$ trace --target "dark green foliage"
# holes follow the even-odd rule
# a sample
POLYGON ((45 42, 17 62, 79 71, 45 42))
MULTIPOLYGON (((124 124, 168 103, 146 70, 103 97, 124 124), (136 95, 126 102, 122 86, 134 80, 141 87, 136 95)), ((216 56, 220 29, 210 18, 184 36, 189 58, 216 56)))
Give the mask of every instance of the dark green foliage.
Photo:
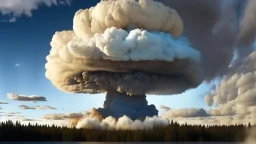
POLYGON ((177 123, 172 122, 168 126, 164 127, 156 127, 152 129, 148 130, 108 130, 86 129, 81 129, 62 127, 43 125, 30 125, 21 125, 20 122, 13 123, 12 121, 8 121, 0 123, 0 141, 59 141, 96 141, 119 142, 164 142, 173 141, 171 142, 180 141, 187 141, 191 142, 196 141, 208 141, 215 142, 219 141, 224 142, 228 142, 243 141, 246 137, 245 133, 248 127, 256 127, 250 124, 246 125, 219 126, 186 125, 180 125, 177 123))

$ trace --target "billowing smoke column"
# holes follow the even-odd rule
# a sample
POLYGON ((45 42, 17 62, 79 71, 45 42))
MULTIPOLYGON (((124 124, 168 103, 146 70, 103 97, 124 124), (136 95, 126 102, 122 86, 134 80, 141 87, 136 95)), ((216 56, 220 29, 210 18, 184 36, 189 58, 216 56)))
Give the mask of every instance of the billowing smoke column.
POLYGON ((111 0, 107 1, 102 1, 94 7, 84 10, 79 10, 75 15, 73 23, 73 31, 68 31, 56 32, 52 39, 51 45, 52 49, 47 57, 46 72, 46 77, 59 89, 66 92, 77 93, 87 93, 91 94, 102 93, 107 93, 106 100, 103 107, 95 110, 104 118, 111 116, 118 118, 126 115, 133 120, 158 115, 158 112, 154 105, 148 105, 146 99, 146 94, 174 94, 183 92, 188 89, 196 87, 202 82, 200 65, 200 53, 191 47, 187 39, 183 37, 180 37, 183 31, 183 23, 180 17, 176 11, 167 7, 160 3, 150 0, 111 0))
POLYGON ((116 118, 123 117, 121 116, 127 115, 133 120, 139 119, 143 120, 144 118, 148 116, 152 117, 156 115, 158 115, 158 111, 157 111, 155 106, 153 105, 148 106, 147 100, 145 95, 135 96, 127 96, 126 94, 122 94, 115 92, 108 92, 106 96, 106 99, 104 103, 104 108, 99 108, 97 111, 104 117, 112 116, 116 118))

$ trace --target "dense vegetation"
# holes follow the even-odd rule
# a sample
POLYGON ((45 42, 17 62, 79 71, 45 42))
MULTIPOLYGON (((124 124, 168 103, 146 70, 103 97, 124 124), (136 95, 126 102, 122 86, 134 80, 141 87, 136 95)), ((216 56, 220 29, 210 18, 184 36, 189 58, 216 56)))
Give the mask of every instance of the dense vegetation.
POLYGON ((130 130, 107 130, 85 129, 81 129, 62 127, 42 125, 22 125, 18 122, 14 123, 10 121, 0 123, 0 141, 96 141, 119 142, 123 142, 127 141, 132 142, 139 142, 143 141, 145 142, 184 141, 220 141, 224 142, 243 141, 246 136, 246 131, 248 127, 252 127, 249 123, 248 126, 243 125, 223 126, 200 126, 180 125, 176 123, 171 122, 170 126, 164 127, 156 127, 150 130, 138 130, 134 131, 130 130))

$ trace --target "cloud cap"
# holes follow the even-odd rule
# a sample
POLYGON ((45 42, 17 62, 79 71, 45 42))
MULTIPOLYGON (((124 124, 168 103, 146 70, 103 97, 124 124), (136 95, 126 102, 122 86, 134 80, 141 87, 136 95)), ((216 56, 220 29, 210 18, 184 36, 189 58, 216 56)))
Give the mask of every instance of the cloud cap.
POLYGON ((73 31, 68 31, 56 32, 53 37, 51 43, 52 48, 49 55, 46 57, 47 61, 45 66, 46 70, 46 77, 59 89, 67 92, 78 93, 100 93, 113 90, 131 95, 158 94, 174 94, 183 92, 188 89, 196 87, 202 82, 202 76, 200 66, 200 53, 190 46, 189 42, 185 37, 176 38, 172 32, 168 33, 168 29, 174 29, 177 24, 181 25, 177 27, 183 27, 182 21, 176 12, 160 3, 150 0, 141 0, 137 1, 131 0, 124 0, 114 1, 101 1, 97 6, 87 10, 77 12, 74 18, 73 31), (161 17, 159 21, 150 19, 149 18, 154 16, 156 11, 161 17), (119 18, 128 19, 124 26, 120 26, 119 18), (141 15, 137 15, 137 17, 128 17, 135 11, 139 11, 141 15), (172 14, 171 19, 162 26, 162 21, 169 17, 172 14), (153 25, 148 25, 149 21, 153 25), (136 86, 141 86, 139 90, 136 86), (111 23, 108 21, 112 18, 111 23), (118 8, 115 12, 114 8, 118 8), (109 20, 104 21, 105 18, 109 20), (97 27, 97 30, 93 27, 97 27))

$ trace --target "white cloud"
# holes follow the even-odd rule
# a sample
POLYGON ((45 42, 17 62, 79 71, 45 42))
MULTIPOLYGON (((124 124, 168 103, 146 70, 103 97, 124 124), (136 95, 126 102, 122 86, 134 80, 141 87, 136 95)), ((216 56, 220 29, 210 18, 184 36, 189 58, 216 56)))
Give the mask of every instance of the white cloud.
POLYGON ((9 104, 7 102, 1 101, 0 100, 0 104, 9 104))
POLYGON ((3 116, 8 118, 11 117, 20 117, 20 112, 7 112, 9 113, 4 113, 4 115, 3 116))
MULTIPOLYGON (((0 13, 4 15, 11 15, 15 17, 17 17, 23 15, 32 16, 32 12, 33 10, 37 10, 41 5, 45 5, 49 7, 54 6, 56 6, 60 4, 63 5, 69 5, 71 4, 71 0, 60 0, 62 1, 56 0, 1 0, 0 7, 0 13)), ((13 18, 12 20, 14 20, 13 18)))
POLYGON ((49 120, 61 120, 68 119, 77 118, 81 118, 85 115, 82 113, 71 113, 65 114, 59 113, 57 114, 48 114, 42 117, 42 119, 49 120))
POLYGON ((19 67, 21 65, 18 63, 14 65, 17 67, 19 67))
POLYGON ((204 97, 204 101, 208 106, 212 106, 213 104, 213 100, 211 96, 207 95, 204 97))
POLYGON ((71 3, 72 0, 60 0, 59 3, 59 4, 64 5, 69 5, 70 7, 71 3))
POLYGON ((250 113, 249 109, 253 107, 256 107, 256 84, 255 86, 256 80, 256 67, 255 63, 256 59, 256 51, 255 51, 247 57, 240 65, 237 65, 230 69, 230 70, 224 77, 220 83, 214 91, 213 90, 209 96, 209 100, 211 98, 213 102, 216 106, 216 110, 225 115, 230 114, 230 115, 235 114, 242 114, 246 115, 250 113))
POLYGON ((192 109, 170 110, 168 111, 162 116, 181 123, 196 124, 217 125, 244 124, 248 124, 249 122, 252 124, 256 124, 256 64, 255 66, 256 58, 256 51, 254 51, 240 63, 236 65, 232 66, 217 86, 217 87, 212 90, 211 93, 205 96, 204 100, 209 106, 213 105, 212 109, 206 111, 208 116, 204 117, 200 116, 197 109, 192 109))
POLYGON ((165 110, 166 111, 171 110, 171 108, 167 106, 163 105, 160 105, 159 108, 165 110))
POLYGON ((0 23, 12 23, 16 22, 17 19, 14 17, 12 17, 8 19, 2 19, 1 18, 0 23))
POLYGON ((165 118, 177 118, 184 117, 182 118, 193 117, 204 117, 209 116, 204 109, 200 109, 192 108, 190 109, 171 109, 169 110, 165 113, 164 114, 162 117, 165 118))
POLYGON ((41 96, 33 95, 28 96, 24 95, 15 94, 11 93, 7 93, 7 97, 12 100, 21 101, 29 101, 34 102, 43 101, 47 101, 45 97, 41 96))
POLYGON ((16 18, 12 17, 14 18, 10 18, 9 21, 11 23, 12 23, 16 22, 16 18))
POLYGON ((22 118, 19 118, 20 121, 30 121, 28 122, 33 121, 39 121, 35 119, 20 117, 22 118))
POLYGON ((30 106, 23 105, 19 106, 20 109, 27 110, 31 109, 36 110, 56 110, 56 108, 51 106, 30 106))

